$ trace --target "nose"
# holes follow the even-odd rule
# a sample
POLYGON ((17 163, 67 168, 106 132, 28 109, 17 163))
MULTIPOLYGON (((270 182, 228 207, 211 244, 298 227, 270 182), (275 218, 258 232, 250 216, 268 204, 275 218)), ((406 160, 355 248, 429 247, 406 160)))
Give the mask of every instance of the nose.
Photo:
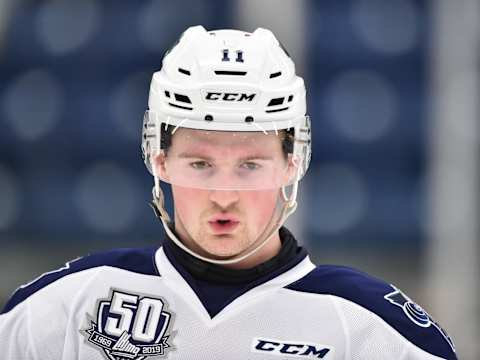
POLYGON ((224 190, 212 190, 209 194, 209 200, 211 201, 223 209, 226 209, 235 204, 239 200, 239 196, 238 191, 224 190))

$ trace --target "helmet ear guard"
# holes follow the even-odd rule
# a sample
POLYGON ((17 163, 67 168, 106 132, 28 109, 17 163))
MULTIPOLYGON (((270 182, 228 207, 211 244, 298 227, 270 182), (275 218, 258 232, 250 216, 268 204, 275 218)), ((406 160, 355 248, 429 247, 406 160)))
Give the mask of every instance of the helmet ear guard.
POLYGON ((308 169, 311 156, 311 138, 310 119, 306 114, 306 97, 303 79, 295 75, 295 68, 292 60, 272 33, 268 30, 259 28, 253 33, 231 30, 206 31, 201 25, 187 29, 176 44, 165 54, 162 64, 162 69, 153 75, 149 94, 149 109, 144 113, 141 150, 145 165, 154 178, 152 209, 163 225, 168 236, 181 248, 188 253, 205 261, 218 264, 231 264, 239 262, 260 250, 281 227, 289 215, 296 211, 298 184, 308 169), (263 232, 251 247, 232 257, 220 260, 201 256, 187 247, 175 235, 170 217, 165 208, 165 201, 155 163, 156 156, 168 150, 175 132, 181 128, 211 131, 278 133, 283 130, 293 141, 288 144, 282 142, 282 148, 295 163, 294 181, 286 186, 282 185, 275 213, 263 232))

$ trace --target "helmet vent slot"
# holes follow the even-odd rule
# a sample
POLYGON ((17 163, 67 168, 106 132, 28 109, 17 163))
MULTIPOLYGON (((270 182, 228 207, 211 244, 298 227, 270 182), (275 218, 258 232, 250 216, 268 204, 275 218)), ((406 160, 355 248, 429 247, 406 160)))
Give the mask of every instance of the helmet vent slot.
POLYGON ((284 97, 279 97, 281 98, 275 98, 271 99, 267 106, 275 106, 283 104, 284 100, 284 97))
POLYGON ((178 71, 183 74, 190 76, 191 75, 190 71, 187 70, 182 68, 178 68, 178 71))
POLYGON ((272 113, 277 112, 284 111, 289 109, 289 107, 283 107, 285 108, 276 109, 266 110, 266 113, 272 113))
POLYGON ((269 77, 271 78, 269 79, 275 78, 281 76, 282 72, 280 70, 279 72, 271 73, 269 77))
POLYGON ((169 102, 168 104, 173 107, 182 109, 187 110, 193 110, 193 108, 179 105, 175 104, 169 102))
POLYGON ((179 102, 187 103, 191 104, 191 101, 188 96, 180 94, 175 93, 174 96, 175 96, 175 100, 179 102))
POLYGON ((219 70, 215 70, 215 74, 218 75, 227 75, 240 76, 244 76, 248 73, 245 71, 231 71, 219 70))

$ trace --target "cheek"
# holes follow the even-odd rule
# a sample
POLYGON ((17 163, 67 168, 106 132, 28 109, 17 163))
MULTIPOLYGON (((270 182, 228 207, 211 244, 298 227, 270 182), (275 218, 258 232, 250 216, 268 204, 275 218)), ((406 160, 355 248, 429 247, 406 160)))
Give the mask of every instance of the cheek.
POLYGON ((198 209, 202 202, 202 192, 197 189, 185 188, 172 185, 172 193, 175 206, 175 211, 178 212, 184 223, 190 223, 193 218, 198 218, 199 213, 198 209))
POLYGON ((249 209, 247 215, 252 221, 259 225, 263 225, 268 222, 272 218, 275 208, 276 203, 279 195, 279 190, 270 190, 266 191, 256 191, 248 192, 245 196, 245 201, 249 203, 244 207, 249 209))

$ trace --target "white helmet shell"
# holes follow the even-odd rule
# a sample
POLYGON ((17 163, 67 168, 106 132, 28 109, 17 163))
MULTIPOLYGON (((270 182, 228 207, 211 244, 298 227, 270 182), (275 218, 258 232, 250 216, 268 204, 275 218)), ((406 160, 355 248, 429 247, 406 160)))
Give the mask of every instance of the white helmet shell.
POLYGON ((186 30, 176 46, 164 57, 161 71, 154 73, 151 84, 149 102, 149 110, 174 117, 200 121, 192 125, 193 128, 220 130, 253 131, 257 130, 252 123, 260 124, 265 130, 275 130, 275 125, 271 122, 277 122, 277 128, 287 128, 288 124, 278 127, 279 123, 304 116, 306 111, 305 90, 303 79, 295 75, 294 63, 282 48, 272 33, 268 30, 260 28, 251 34, 236 30, 221 30, 208 32, 201 26, 195 26, 186 30), (211 122, 205 120, 206 115, 211 117, 211 122))

